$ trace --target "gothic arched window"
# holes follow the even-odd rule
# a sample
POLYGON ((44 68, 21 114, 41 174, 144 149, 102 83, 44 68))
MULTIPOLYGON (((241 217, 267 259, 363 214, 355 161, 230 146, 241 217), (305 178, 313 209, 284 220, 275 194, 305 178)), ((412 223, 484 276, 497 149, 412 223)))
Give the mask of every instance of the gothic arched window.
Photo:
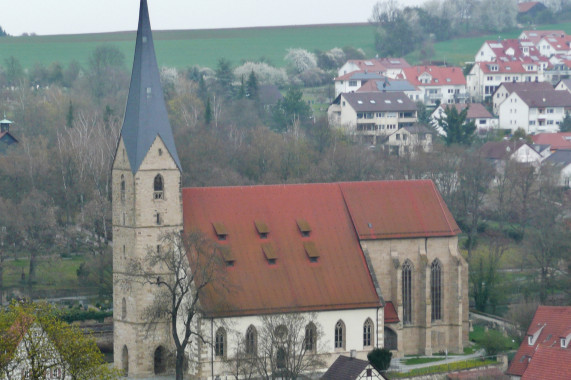
POLYGON ((374 341, 373 340, 374 325, 371 319, 369 317, 365 322, 363 326, 363 346, 367 347, 368 346, 373 346, 374 341))
POLYGON ((125 195, 126 187, 124 175, 121 175, 120 193, 120 195, 121 201, 125 201, 125 195))
POLYGON ((154 356, 154 373, 158 375, 158 374, 162 374, 165 373, 166 369, 166 351, 163 346, 159 346, 155 351, 154 356))
POLYGON ((340 320, 336 323, 335 328, 334 336, 335 342, 335 349, 345 349, 345 326, 344 321, 340 320))
POLYGON ((122 309, 121 316, 123 320, 126 318, 127 314, 127 310, 126 299, 124 298, 122 298, 122 309))
POLYGON ((256 328, 252 325, 250 325, 247 330, 246 333, 246 354, 251 355, 253 356, 257 354, 257 333, 256 328))
POLYGON ((160 199, 164 199, 164 185, 163 178, 159 173, 154 179, 153 187, 154 189, 154 198, 155 200, 160 199))
POLYGON ((129 370, 129 358, 128 349, 126 345, 124 345, 122 351, 122 368, 125 376, 128 376, 129 370))
POLYGON ((442 281, 441 276, 441 265, 439 260, 435 259, 431 266, 431 300, 432 308, 431 317, 432 321, 441 320, 442 318, 441 308, 442 298, 441 285, 442 281))
POLYGON ((215 356, 220 357, 225 357, 226 351, 226 332, 224 328, 220 327, 217 331, 216 333, 215 340, 215 356))
POLYGON ((408 260, 402 265, 402 293, 403 315, 403 323, 408 324, 412 323, 412 277, 413 267, 411 262, 408 260))
POLYGON ((306 351, 315 351, 316 349, 317 331, 315 324, 311 322, 306 326, 305 331, 305 336, 304 340, 305 346, 306 351))

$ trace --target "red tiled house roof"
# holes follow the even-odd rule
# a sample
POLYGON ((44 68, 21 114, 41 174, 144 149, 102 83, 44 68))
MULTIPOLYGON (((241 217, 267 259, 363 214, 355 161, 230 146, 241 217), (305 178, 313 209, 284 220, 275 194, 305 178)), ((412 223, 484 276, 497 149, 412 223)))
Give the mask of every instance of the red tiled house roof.
POLYGON ((571 132, 562 132, 558 133, 543 133, 537 134, 532 136, 532 139, 535 144, 550 145, 552 150, 571 149, 571 132))
POLYGON ((571 373, 571 345, 566 348, 561 348, 560 343, 561 336, 571 327, 571 307, 539 306, 535 314, 532 322, 528 329, 526 338, 521 344, 506 373, 510 375, 522 376, 522 379, 558 379, 571 378, 567 376, 546 377, 554 372, 563 373, 571 373), (561 358, 567 358, 567 360, 553 362, 545 357, 555 356, 561 358), (550 364, 554 366, 552 370, 545 369, 550 364), (527 375, 528 369, 532 371, 527 375), (536 356, 539 352, 540 356, 536 356))
POLYGON ((434 86, 457 85, 466 85, 466 80, 460 67, 422 66, 416 66, 403 69, 405 79, 415 86, 434 86), (432 78, 429 83, 422 83, 418 78, 425 73, 429 74, 432 78))
POLYGON ((218 239, 212 223, 221 223, 227 232, 226 239, 218 243, 230 247, 235 264, 225 269, 231 288, 226 309, 216 309, 220 297, 211 290, 204 298, 203 305, 212 316, 250 315, 294 311, 318 311, 381 307, 381 302, 377 294, 358 239, 367 239, 442 236, 454 236, 460 231, 431 181, 384 181, 374 182, 207 188, 183 188, 184 230, 198 229, 214 240, 218 239), (275 264, 269 264, 263 250, 264 244, 270 244, 276 259, 275 264), (319 257, 315 263, 308 259, 307 242, 312 244, 319 257), (255 222, 262 222, 268 229, 267 238, 262 238, 256 228, 255 222), (302 235, 297 221, 304 221, 311 230, 308 237, 302 235))

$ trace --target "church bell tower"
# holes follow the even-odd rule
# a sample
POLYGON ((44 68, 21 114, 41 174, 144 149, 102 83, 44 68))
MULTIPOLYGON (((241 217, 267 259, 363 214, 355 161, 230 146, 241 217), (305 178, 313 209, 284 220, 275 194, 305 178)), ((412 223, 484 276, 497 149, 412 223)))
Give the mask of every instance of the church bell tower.
MULTIPOLYGON (((160 250, 160 238, 163 233, 182 230, 181 168, 169 122, 159 75, 149 18, 147 0, 141 0, 133 68, 124 120, 112 168, 113 256, 114 352, 115 367, 122 370, 131 378, 151 377, 166 370, 165 359, 172 346, 168 321, 160 321, 151 327, 144 311, 153 301, 156 290, 153 285, 142 285, 140 279, 129 272, 128 265, 131 259, 141 260, 151 248, 160 250)), ((157 276, 169 274, 156 272, 157 276)))

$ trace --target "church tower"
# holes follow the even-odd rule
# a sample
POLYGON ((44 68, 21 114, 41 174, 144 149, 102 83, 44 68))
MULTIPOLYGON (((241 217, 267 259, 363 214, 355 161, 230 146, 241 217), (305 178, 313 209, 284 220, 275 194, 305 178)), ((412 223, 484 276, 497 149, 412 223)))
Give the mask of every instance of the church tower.
MULTIPOLYGON (((172 349, 169 325, 166 321, 157 323, 151 330, 144 314, 146 308, 153 300, 156 289, 151 285, 141 285, 141 281, 128 271, 128 264, 131 259, 142 259, 150 249, 160 250, 160 238, 163 233, 182 230, 181 168, 168 118, 155 54, 147 4, 147 0, 141 0, 138 28, 132 74, 124 120, 112 170, 113 253, 114 351, 114 362, 116 367, 123 370, 132 378, 151 377, 164 371, 166 354, 172 349)), ((169 274, 156 272, 157 276, 169 274)))

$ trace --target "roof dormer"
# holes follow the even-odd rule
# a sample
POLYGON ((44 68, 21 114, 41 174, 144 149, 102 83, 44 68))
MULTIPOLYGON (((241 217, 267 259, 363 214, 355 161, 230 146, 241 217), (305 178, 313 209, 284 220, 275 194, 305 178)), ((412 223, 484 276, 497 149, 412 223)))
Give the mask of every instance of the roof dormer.
POLYGON ((538 326, 534 332, 528 335, 528 345, 532 346, 536 344, 537 339, 546 325, 546 324, 541 325, 543 326, 538 326))

